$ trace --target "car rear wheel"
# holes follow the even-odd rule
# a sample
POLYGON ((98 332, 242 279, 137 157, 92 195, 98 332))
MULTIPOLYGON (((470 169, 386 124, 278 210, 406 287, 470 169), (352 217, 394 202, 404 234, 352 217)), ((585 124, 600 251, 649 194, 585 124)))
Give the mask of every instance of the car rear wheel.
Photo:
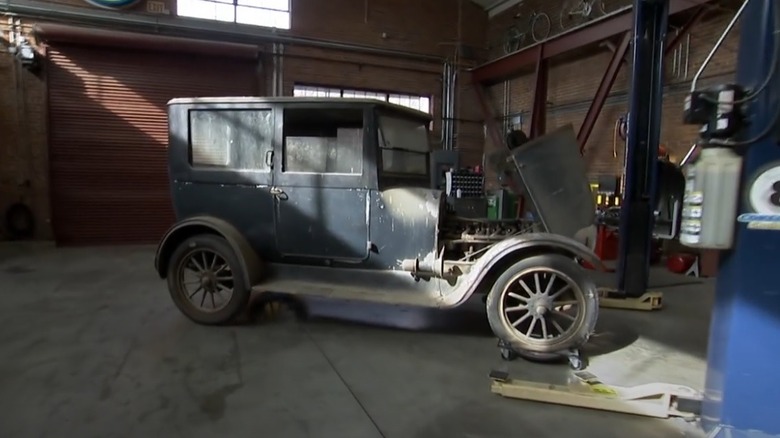
POLYGON ((496 281, 487 297, 487 314, 492 330, 504 344, 522 356, 542 360, 552 359, 571 349, 579 347, 586 342, 593 331, 598 317, 598 298, 596 286, 587 276, 587 272, 574 261, 562 255, 550 254, 535 256, 523 259, 510 266, 496 281))
POLYGON ((251 291, 245 280, 245 274, 238 257, 224 238, 215 235, 205 234, 190 237, 181 243, 172 254, 167 277, 169 292, 178 309, 193 321, 202 324, 223 324, 231 321, 248 306, 251 291))

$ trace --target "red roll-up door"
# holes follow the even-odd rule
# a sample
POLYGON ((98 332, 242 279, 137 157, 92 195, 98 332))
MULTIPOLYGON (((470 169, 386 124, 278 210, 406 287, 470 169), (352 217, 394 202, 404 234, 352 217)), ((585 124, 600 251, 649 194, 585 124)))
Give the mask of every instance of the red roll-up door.
POLYGON ((172 53, 168 45, 165 52, 132 48, 91 46, 50 41, 48 51, 49 122, 52 223, 57 243, 64 245, 82 245, 155 243, 174 221, 167 170, 167 101, 175 97, 256 95, 260 84, 256 59, 192 53, 172 53))

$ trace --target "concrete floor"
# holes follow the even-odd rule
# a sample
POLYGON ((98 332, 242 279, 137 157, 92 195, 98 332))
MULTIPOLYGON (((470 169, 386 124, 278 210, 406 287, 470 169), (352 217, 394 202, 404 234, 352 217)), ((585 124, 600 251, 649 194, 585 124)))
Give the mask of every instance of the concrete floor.
MULTIPOLYGON (((313 317, 303 322, 284 314, 276 321, 261 320, 234 327, 205 327, 194 325, 175 309, 162 282, 153 274, 153 247, 60 249, 0 244, 0 289, 2 296, 0 342, 0 435, 8 437, 90 437, 171 436, 397 438, 475 437, 620 437, 645 438, 701 435, 693 424, 506 399, 490 393, 488 374, 491 369, 506 369, 516 378, 564 384, 570 372, 566 364, 538 364, 520 360, 508 364, 500 359, 479 301, 452 312, 392 308, 335 302, 309 302, 313 317)), ((590 357, 590 370, 607 383, 630 385, 659 381, 702 388, 712 283, 661 272, 654 273, 653 285, 665 292, 666 310, 654 313, 603 310, 597 334, 585 350, 590 357)))

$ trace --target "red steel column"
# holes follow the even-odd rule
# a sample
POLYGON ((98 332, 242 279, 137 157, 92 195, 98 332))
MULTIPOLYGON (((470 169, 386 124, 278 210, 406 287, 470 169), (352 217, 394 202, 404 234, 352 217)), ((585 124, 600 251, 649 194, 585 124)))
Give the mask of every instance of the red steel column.
POLYGON ((585 145, 594 127, 598 117, 614 84, 630 45, 632 33, 627 31, 623 36, 620 43, 614 52, 609 64, 584 119, 578 134, 577 139, 580 146, 580 154, 584 153, 585 145))

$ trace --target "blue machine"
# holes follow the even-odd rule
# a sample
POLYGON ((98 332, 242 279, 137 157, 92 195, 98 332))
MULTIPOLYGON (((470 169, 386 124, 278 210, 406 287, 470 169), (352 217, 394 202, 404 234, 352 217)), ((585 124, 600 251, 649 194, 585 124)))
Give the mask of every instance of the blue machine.
POLYGON ((668 27, 669 0, 634 0, 633 63, 628 121, 623 201, 621 206, 618 269, 618 292, 624 296, 636 298, 644 294, 647 289, 657 184, 657 160, 660 137, 662 114, 665 41, 668 27))
POLYGON ((778 141, 778 117, 780 113, 780 69, 778 57, 780 49, 780 4, 777 0, 750 0, 744 8, 741 19, 742 27, 736 82, 756 95, 744 107, 746 126, 734 136, 735 148, 744 158, 741 181, 742 193, 734 245, 730 251, 722 253, 716 289, 716 302, 711 324, 708 352, 708 368, 702 417, 705 428, 715 437, 759 436, 748 431, 760 431, 766 434, 780 435, 780 297, 780 281, 773 276, 780 265, 780 217, 780 196, 776 192, 780 187, 780 145, 778 141), (762 212, 761 217, 748 215, 762 212))
MULTIPOLYGON (((686 104, 685 121, 702 127, 700 144, 714 153, 717 148, 742 162, 736 168, 727 184, 714 184, 716 172, 699 165, 697 172, 689 172, 681 234, 702 248, 722 249, 708 349, 708 367, 702 415, 703 425, 713 438, 728 437, 780 436, 780 280, 772 276, 780 266, 780 145, 778 129, 780 117, 780 0, 746 0, 739 12, 742 28, 736 82, 704 90, 693 90, 686 104), (724 229, 735 239, 718 239, 712 229, 724 229), (708 199, 720 206, 707 209, 708 199), (730 195, 734 202, 720 202, 730 195), (703 236, 709 228, 709 244, 703 236)), ((656 182, 649 163, 655 159, 660 129, 660 102, 662 91, 659 75, 663 66, 662 54, 669 0, 635 0, 634 56, 626 170, 626 189, 622 212, 619 287, 625 296, 644 294, 647 284, 648 248, 652 219, 649 200, 654 199, 656 182)))

